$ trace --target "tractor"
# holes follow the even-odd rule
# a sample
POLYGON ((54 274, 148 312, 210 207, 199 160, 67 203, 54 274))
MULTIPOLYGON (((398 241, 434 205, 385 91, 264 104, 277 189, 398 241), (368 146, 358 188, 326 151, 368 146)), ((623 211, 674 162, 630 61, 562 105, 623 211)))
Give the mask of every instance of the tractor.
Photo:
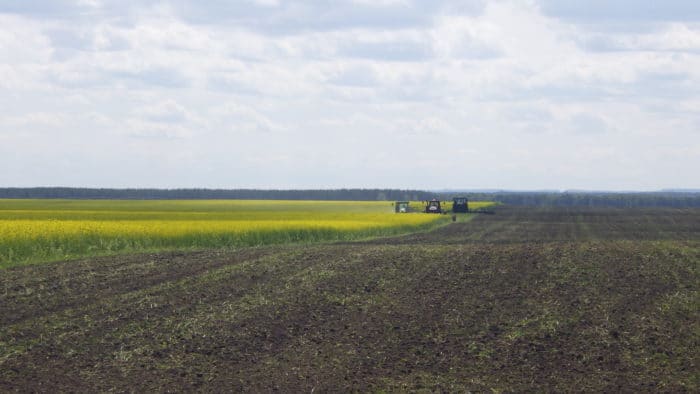
POLYGON ((436 199, 431 199, 433 200, 427 201, 426 200, 425 213, 432 213, 441 214, 442 212, 441 203, 440 201, 436 199))
POLYGON ((454 197, 453 200, 452 212, 455 213, 465 213, 469 212, 468 201, 469 200, 465 197, 454 197))
POLYGON ((394 205, 395 211, 395 213, 408 213, 409 211, 409 201, 396 201, 394 205))

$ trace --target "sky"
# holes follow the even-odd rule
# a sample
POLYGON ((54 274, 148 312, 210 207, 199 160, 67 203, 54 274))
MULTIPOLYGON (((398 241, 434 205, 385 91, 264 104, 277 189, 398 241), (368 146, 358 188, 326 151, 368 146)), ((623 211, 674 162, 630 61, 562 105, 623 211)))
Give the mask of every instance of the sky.
POLYGON ((693 0, 504 0, 500 1, 340 0, 295 1, 273 0, 166 0, 0 0, 0 187, 63 186, 85 187, 228 188, 333 188, 650 190, 700 187, 700 2, 693 0))

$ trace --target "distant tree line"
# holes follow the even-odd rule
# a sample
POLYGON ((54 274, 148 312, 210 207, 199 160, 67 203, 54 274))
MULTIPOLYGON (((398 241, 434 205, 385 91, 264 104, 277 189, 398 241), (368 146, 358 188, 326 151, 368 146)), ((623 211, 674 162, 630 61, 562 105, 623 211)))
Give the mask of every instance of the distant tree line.
MULTIPOLYGON (((471 193, 462 193, 472 201, 497 201, 505 204, 523 206, 593 207, 679 207, 700 207, 700 192, 639 192, 635 193, 589 192, 505 192, 471 193)), ((445 194, 443 198, 452 196, 457 194, 451 192, 449 195, 445 194)))
POLYGON ((336 200, 367 201, 372 200, 395 201, 403 200, 420 201, 438 198, 449 201, 456 196, 464 196, 473 201, 495 201, 510 205, 529 206, 596 207, 700 207, 700 192, 650 192, 628 193, 594 192, 465 192, 438 193, 429 191, 392 189, 274 190, 252 189, 110 189, 51 187, 39 187, 35 188, 0 188, 0 198, 100 199, 257 199, 280 200, 336 200))
POLYGON ((230 190, 224 189, 106 189, 84 188, 54 187, 39 187, 35 188, 0 188, 0 198, 38 198, 61 199, 258 199, 281 200, 344 200, 357 201, 380 200, 426 200, 435 197, 436 193, 414 190, 378 189, 291 190, 234 189, 230 190))

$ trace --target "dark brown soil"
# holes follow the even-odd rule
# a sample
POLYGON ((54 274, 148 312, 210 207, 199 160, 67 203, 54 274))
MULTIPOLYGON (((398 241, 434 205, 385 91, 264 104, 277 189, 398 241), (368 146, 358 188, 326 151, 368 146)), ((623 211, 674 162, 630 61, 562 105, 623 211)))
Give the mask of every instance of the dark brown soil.
POLYGON ((533 210, 500 208, 495 215, 482 215, 470 222, 451 224, 430 233, 352 243, 257 248, 234 251, 179 252, 109 257, 0 270, 0 391, 269 391, 298 392, 357 391, 555 391, 698 392, 700 335, 700 210, 533 210))

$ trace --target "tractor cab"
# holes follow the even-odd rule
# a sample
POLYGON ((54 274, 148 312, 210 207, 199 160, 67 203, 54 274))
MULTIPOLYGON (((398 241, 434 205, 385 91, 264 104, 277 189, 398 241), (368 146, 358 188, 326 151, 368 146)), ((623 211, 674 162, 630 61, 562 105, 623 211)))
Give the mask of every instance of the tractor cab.
POLYGON ((395 209, 395 213, 408 213, 409 211, 409 201, 396 201, 394 205, 395 209))
POLYGON ((427 203, 425 209, 425 213, 435 213, 439 214, 442 213, 441 205, 440 201, 436 199, 432 199, 431 201, 427 201, 427 203))
POLYGON ((453 205, 452 212, 455 213, 466 213, 469 211, 468 204, 468 199, 465 197, 457 197, 453 198, 453 205))

